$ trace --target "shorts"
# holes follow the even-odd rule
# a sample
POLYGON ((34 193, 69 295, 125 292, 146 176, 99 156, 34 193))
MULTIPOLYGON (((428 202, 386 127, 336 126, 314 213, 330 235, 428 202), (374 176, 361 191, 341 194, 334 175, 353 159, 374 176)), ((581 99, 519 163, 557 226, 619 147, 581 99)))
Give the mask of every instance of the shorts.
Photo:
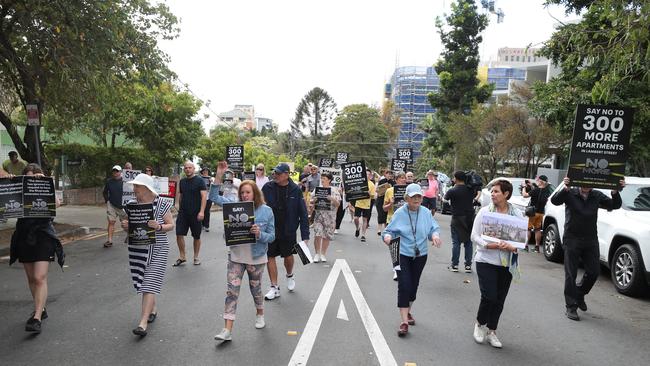
POLYGON ((535 213, 535 217, 529 217, 528 226, 529 231, 530 230, 534 230, 533 229, 537 231, 541 230, 544 214, 540 213, 535 213))
POLYGON ((114 206, 109 202, 107 202, 107 217, 108 221, 113 222, 125 220, 129 219, 128 218, 126 213, 123 208, 118 208, 114 206))
POLYGON ((423 197, 422 205, 430 210, 435 210, 437 205, 436 198, 434 197, 423 197))
POLYGON ((190 228, 193 239, 200 239, 201 234, 202 230, 202 222, 197 219, 197 215, 192 215, 181 213, 179 213, 176 219, 176 236, 186 236, 190 228))
POLYGON ((369 219, 370 219, 371 215, 371 208, 367 209, 359 208, 360 207, 355 207, 354 217, 363 217, 369 219))
POLYGON ((35 245, 30 245, 24 242, 20 242, 17 247, 17 255, 19 263, 31 263, 43 261, 48 262, 54 261, 55 257, 55 250, 57 243, 49 236, 43 232, 39 231, 35 234, 36 236, 35 245))
POLYGON ((283 258, 291 256, 296 253, 294 246, 296 244, 296 240, 280 239, 281 240, 276 240, 268 245, 267 256, 270 257, 275 257, 280 256, 283 258))

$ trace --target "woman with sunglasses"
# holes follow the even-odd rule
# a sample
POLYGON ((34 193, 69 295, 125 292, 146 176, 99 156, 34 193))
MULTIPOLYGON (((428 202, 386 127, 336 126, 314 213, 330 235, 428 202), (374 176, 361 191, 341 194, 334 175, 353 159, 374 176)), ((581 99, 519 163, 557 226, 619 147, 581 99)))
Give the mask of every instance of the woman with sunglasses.
POLYGON ((265 172, 265 168, 264 164, 259 163, 261 164, 258 164, 255 170, 256 182, 257 187, 261 190, 264 185, 269 182, 269 178, 266 176, 265 172))

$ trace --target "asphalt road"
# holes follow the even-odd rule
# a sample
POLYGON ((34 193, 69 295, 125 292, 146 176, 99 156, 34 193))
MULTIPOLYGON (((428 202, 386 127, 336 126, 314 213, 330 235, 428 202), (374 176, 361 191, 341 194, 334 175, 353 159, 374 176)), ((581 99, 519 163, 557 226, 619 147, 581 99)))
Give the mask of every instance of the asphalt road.
MULTIPOLYGON (((222 316, 225 288, 226 257, 220 215, 214 213, 212 221, 213 230, 203 235, 202 265, 171 268, 178 252, 173 238, 165 287, 158 299, 159 317, 149 328, 149 335, 142 340, 131 334, 139 316, 141 297, 134 293, 128 271, 126 246, 119 244, 110 249, 101 248, 104 237, 65 245, 67 260, 64 272, 54 265, 50 266, 48 312, 41 335, 33 336, 24 332, 24 325, 33 307, 22 266, 0 263, 0 365, 259 365, 288 365, 293 356, 304 356, 308 365, 372 365, 412 363, 419 365, 606 365, 614 364, 647 365, 650 359, 650 298, 636 299, 618 295, 605 271, 587 299, 589 311, 581 314, 582 321, 574 322, 565 318, 562 292, 563 270, 561 265, 547 262, 541 254, 521 254, 522 280, 512 284, 498 330, 504 349, 476 344, 471 335, 480 295, 475 274, 451 273, 446 269, 450 256, 449 216, 436 215, 442 227, 443 248, 431 250, 413 311, 417 324, 404 339, 396 336, 399 319, 396 303, 396 283, 392 279, 389 253, 376 234, 376 225, 372 224, 367 244, 356 240, 348 215, 344 220, 343 229, 331 246, 327 264, 296 265, 297 291, 289 293, 283 283, 281 297, 265 304, 267 328, 260 330, 254 328, 254 305, 245 280, 231 342, 217 343, 212 338, 223 326, 222 316)), ((268 276, 264 276, 264 293, 268 285, 268 276)))

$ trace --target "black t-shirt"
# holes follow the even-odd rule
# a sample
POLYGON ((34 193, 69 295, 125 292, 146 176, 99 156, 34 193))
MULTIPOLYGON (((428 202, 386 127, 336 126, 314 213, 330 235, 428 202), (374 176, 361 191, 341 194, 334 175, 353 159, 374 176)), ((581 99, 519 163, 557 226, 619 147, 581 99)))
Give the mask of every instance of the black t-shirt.
POLYGON ((474 190, 466 185, 462 184, 458 184, 453 187, 446 192, 444 199, 451 201, 452 215, 455 216, 462 216, 473 215, 474 211, 473 204, 473 200, 475 196, 474 190))
POLYGON ((530 198, 530 203, 528 204, 534 206, 537 213, 545 214, 545 207, 550 196, 552 192, 550 190, 547 185, 547 187, 543 188, 536 187, 531 190, 529 194, 530 198))
POLYGON ((191 178, 184 178, 180 180, 179 186, 179 190, 182 195, 179 212, 188 215, 196 215, 199 213, 201 206, 201 191, 206 191, 206 184, 202 177, 195 175, 191 178))

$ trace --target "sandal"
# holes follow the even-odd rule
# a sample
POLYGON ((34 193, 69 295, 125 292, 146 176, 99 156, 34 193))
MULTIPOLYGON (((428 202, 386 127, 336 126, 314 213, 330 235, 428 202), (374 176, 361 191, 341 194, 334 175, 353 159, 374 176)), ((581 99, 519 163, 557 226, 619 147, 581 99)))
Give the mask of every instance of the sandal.
POLYGON ((148 323, 152 323, 156 320, 157 314, 158 313, 150 313, 150 314, 147 321, 148 323))
POLYGON ((187 261, 183 259, 177 259, 175 263, 171 265, 174 267, 177 267, 182 265, 187 261))
POLYGON ((147 330, 145 329, 140 326, 136 327, 138 328, 133 329, 133 331, 132 331, 134 335, 139 335, 137 336, 143 337, 147 335, 147 330))
POLYGON ((107 248, 112 247, 113 243, 109 241, 106 241, 103 245, 104 248, 107 248))

